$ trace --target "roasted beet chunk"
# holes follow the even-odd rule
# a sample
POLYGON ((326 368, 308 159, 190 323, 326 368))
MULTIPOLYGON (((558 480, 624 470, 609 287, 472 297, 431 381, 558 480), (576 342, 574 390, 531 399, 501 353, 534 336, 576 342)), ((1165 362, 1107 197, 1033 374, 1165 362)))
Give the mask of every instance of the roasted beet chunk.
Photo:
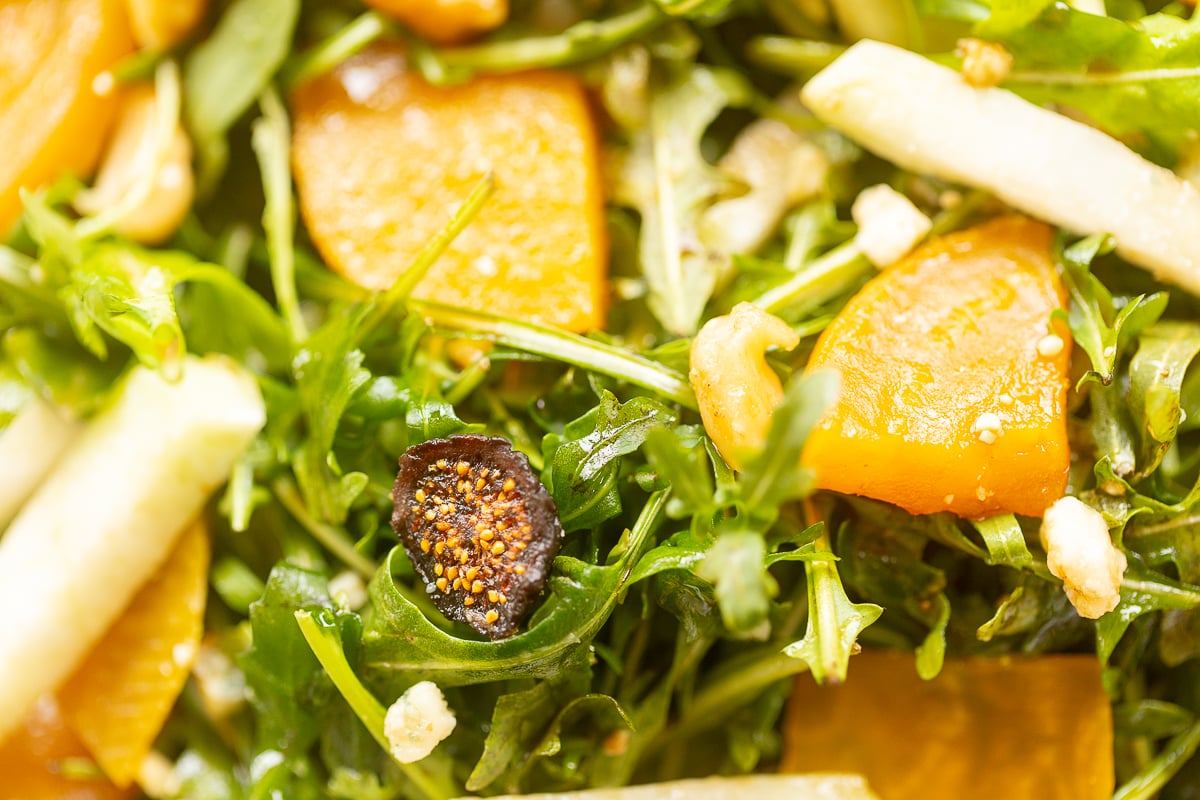
POLYGON ((449 619, 465 623, 494 640, 513 635, 526 611, 543 590, 551 561, 559 548, 564 534, 554 501, 532 471, 526 457, 514 451, 509 441, 497 437, 458 435, 414 445, 401 456, 394 491, 393 526, 438 609, 449 619))

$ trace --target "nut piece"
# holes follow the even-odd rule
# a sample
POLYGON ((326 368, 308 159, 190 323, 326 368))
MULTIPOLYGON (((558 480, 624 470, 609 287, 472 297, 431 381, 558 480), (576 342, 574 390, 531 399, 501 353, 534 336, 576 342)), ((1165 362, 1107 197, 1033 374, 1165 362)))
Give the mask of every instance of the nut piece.
POLYGON ((784 321, 749 303, 743 302, 734 307, 730 314, 707 321, 691 344, 689 380, 695 392, 706 431, 727 463, 735 469, 740 469, 742 455, 761 446, 767 433, 772 413, 783 397, 782 387, 778 377, 768 364, 764 356, 766 349, 773 346, 791 351, 799 342, 799 336, 784 321))
POLYGON ((169 126, 164 123, 164 109, 153 85, 144 84, 129 89, 123 101, 119 118, 94 186, 76 197, 74 206, 86 215, 114 215, 113 228, 119 233, 145 244, 157 244, 170 237, 191 208, 194 195, 194 181, 191 144, 176 114, 169 126))
POLYGON ((900 260, 925 238, 932 226, 931 220, 924 214, 904 195, 884 184, 879 184, 865 189, 856 197, 851 210, 852 216, 859 229, 854 240, 866 257, 877 267, 882 269, 900 260))
POLYGON ((440 742, 450 735, 456 725, 456 718, 437 685, 429 681, 422 681, 409 688, 389 707, 384 720, 384 731, 393 757, 401 764, 413 763, 427 757, 440 742))
POLYGON ((541 594, 552 561, 564 535, 555 503, 530 468, 528 461, 503 438, 460 434, 411 446, 402 456, 393 494, 395 508, 391 522, 435 606, 449 619, 467 624, 494 640, 512 636, 532 602, 541 594))
POLYGON ((1047 553, 1047 566, 1053 574, 1063 580, 1065 592, 1081 617, 1095 619, 1116 608, 1119 602, 1121 579, 1127 565, 1127 558, 1111 541, 1104 518, 1100 513, 1073 497, 1062 497, 1045 512, 1041 529, 1041 541, 1047 553))
POLYGON ((1010 72, 1014 58, 1002 45, 973 38, 966 38, 958 41, 956 53, 962 60, 962 74, 965 81, 972 86, 979 88, 993 87, 1003 82, 1010 72))

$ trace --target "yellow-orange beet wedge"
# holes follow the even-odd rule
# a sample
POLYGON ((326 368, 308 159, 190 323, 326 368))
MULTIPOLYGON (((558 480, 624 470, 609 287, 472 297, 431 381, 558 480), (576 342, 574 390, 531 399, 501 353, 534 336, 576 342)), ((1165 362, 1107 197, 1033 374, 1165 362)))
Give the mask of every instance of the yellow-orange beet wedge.
POLYGON ((426 38, 439 43, 457 42, 497 27, 507 19, 509 8, 509 0, 366 0, 367 5, 395 18, 426 38))
POLYGON ((816 343, 809 368, 828 367, 841 372, 841 398, 810 435, 802 460, 816 470, 819 487, 888 501, 917 515, 948 510, 968 518, 1007 512, 1037 516, 1065 492, 1069 455, 1065 417, 1070 335, 1060 322, 1051 323, 1051 313, 1065 305, 1065 295, 1051 256, 1052 233, 1049 227, 1021 217, 1006 217, 932 241, 877 277, 846 305, 816 343))
POLYGON ((63 717, 107 775, 117 786, 126 787, 134 780, 185 683, 202 638, 210 543, 204 524, 195 523, 183 533, 166 563, 140 592, 59 691, 59 702, 63 717))
POLYGON ((929 681, 918 678, 912 654, 869 650, 851 659, 846 683, 819 687, 807 674, 797 677, 783 726, 782 772, 841 771, 861 773, 880 797, 889 800, 1109 800, 1114 788, 1113 726, 1109 700, 1101 680, 1101 665, 1093 655, 947 659, 940 675, 929 681))
POLYGON ((497 190, 473 221, 418 285, 415 296, 537 321, 579 331, 599 327, 603 321, 605 261, 603 209, 594 126, 582 85, 573 76, 549 71, 485 77, 450 88, 432 87, 407 69, 402 51, 377 47, 346 62, 333 73, 301 86, 292 97, 294 116, 293 161, 301 209, 314 242, 332 268, 365 287, 384 288, 393 283, 488 171, 494 172, 497 190))
POLYGON ((116 787, 102 776, 83 778, 63 774, 63 766, 68 759, 87 759, 88 752, 63 721, 58 705, 52 696, 47 695, 37 702, 19 727, 0 743, 0 800, 122 800, 131 794, 116 787))
POLYGON ((19 190, 35 188, 69 173, 85 176, 96 166, 119 101, 111 81, 96 78, 131 52, 133 46, 122 0, 0 0, 0 109, 0 239, 6 235, 21 213, 19 190))

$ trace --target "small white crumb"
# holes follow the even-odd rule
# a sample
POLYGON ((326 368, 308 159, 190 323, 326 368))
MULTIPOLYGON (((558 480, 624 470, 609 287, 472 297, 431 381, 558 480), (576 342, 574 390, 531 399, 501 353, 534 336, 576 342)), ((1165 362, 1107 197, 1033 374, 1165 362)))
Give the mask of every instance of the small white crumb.
POLYGON ((106 70, 97 74, 93 80, 91 86, 92 92, 99 97, 106 97, 112 93, 116 84, 115 78, 112 72, 106 70))
POLYGON ((873 264, 882 269, 905 257, 929 232, 933 223, 907 197, 884 184, 869 187, 858 194, 852 206, 851 214, 859 229, 854 241, 873 264))
POLYGON ((981 485, 976 488, 975 496, 979 502, 984 502, 995 493, 994 492, 986 489, 981 485))
POLYGON ((361 576, 357 573, 348 570, 340 573, 329 581, 329 592, 334 603, 344 610, 357 611, 366 604, 368 597, 367 588, 361 576))
POLYGON ((1045 513, 1041 529, 1041 541, 1047 553, 1047 565, 1051 573, 1063 580, 1066 594, 1080 616, 1094 620, 1116 608, 1119 602, 1121 579, 1127 565, 1126 556, 1112 543, 1104 517, 1100 513, 1073 497, 1064 497, 1055 502, 1045 513))
POLYGON ((972 38, 958 40, 956 53, 962 60, 962 74, 965 81, 972 86, 982 88, 995 86, 1004 81, 1011 69, 1013 61, 1012 55, 1002 45, 972 38))
POLYGON ((1055 334, 1048 334, 1040 339, 1037 343, 1036 348, 1039 355, 1044 358, 1052 358, 1062 353, 1065 346, 1064 340, 1059 336, 1055 334))
POLYGON ((999 416, 991 412, 984 412, 978 416, 971 426, 971 432, 977 435, 978 439, 985 444, 994 444, 1002 430, 1002 421, 999 416))
POLYGON ((151 750, 142 761, 136 780, 139 786, 147 796, 154 799, 176 797, 181 789, 181 782, 172 762, 156 750, 151 750))
POLYGON ((1001 405, 1010 406, 1015 402, 1014 398, 1010 394, 1006 393, 1002 393, 997 396, 997 400, 1001 405))
POLYGON ((964 198, 960 191, 952 189, 948 189, 941 192, 938 196, 938 205, 945 210, 949 210, 958 207, 963 202, 964 198))
POLYGON ((246 701, 247 691, 244 675, 232 659, 212 643, 204 642, 200 647, 192 666, 192 673, 205 711, 212 718, 218 720, 226 718, 244 705, 246 701))
POLYGON ((413 763, 427 757, 455 728, 456 718, 436 684, 429 681, 422 681, 409 688, 389 707, 385 719, 385 734, 389 743, 392 756, 401 764, 413 763))

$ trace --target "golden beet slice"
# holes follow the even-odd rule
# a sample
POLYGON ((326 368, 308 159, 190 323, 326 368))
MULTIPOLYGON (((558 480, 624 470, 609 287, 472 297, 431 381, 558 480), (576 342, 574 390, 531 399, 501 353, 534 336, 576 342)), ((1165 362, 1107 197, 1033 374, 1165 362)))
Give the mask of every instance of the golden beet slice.
POLYGON ((1065 295, 1051 256, 1052 233, 1049 227, 1024 218, 1007 217, 932 241, 877 277, 847 304, 817 342, 808 368, 834 368, 842 375, 841 399, 810 435, 803 457, 823 488, 880 499, 920 514, 949 510, 962 516, 978 517, 1007 512, 1038 516, 1065 491, 1069 456, 1065 416, 1070 336, 1062 322, 1051 323, 1051 312, 1064 307, 1065 295))
POLYGON ((0 800, 121 800, 131 794, 119 789, 102 776, 86 778, 64 775, 63 768, 69 759, 88 759, 88 752, 63 721, 57 704, 53 697, 47 695, 37 702, 21 726, 0 743, 0 800))
POLYGON ((912 655, 868 650, 851 660, 849 676, 843 685, 821 687, 804 674, 797 679, 785 719, 782 772, 843 771, 863 774, 872 788, 885 800, 1009 800, 1024 798, 1043 800, 1108 800, 1114 791, 1113 737, 1110 704, 1101 682, 1101 667, 1095 656, 1062 656, 948 659, 941 674, 930 682, 918 678, 912 655))
POLYGON ((292 97, 294 116, 293 160, 301 208, 313 240, 331 268, 372 289, 389 287, 451 216, 487 171, 493 171, 498 189, 475 219, 418 285, 415 296, 579 330, 595 328, 602 324, 605 264, 602 198, 597 165, 596 136, 583 89, 575 77, 550 71, 487 77, 449 88, 432 87, 406 68, 404 55, 396 49, 376 48, 347 61, 333 73, 302 86, 292 97))
POLYGON ((60 690, 59 701, 64 718, 115 785, 126 787, 134 780, 185 683, 202 638, 210 542, 204 525, 197 522, 186 530, 158 574, 141 591, 60 690))
POLYGON ((435 42, 442 43, 456 42, 499 26, 507 19, 509 8, 508 0, 366 0, 367 5, 396 18, 421 35, 435 42))
POLYGON ((0 99, 0 197, 0 238, 4 237, 20 215, 20 188, 34 189, 69 173, 85 176, 95 168, 119 100, 109 82, 95 80, 133 50, 122 0, 0 0, 0 99))

